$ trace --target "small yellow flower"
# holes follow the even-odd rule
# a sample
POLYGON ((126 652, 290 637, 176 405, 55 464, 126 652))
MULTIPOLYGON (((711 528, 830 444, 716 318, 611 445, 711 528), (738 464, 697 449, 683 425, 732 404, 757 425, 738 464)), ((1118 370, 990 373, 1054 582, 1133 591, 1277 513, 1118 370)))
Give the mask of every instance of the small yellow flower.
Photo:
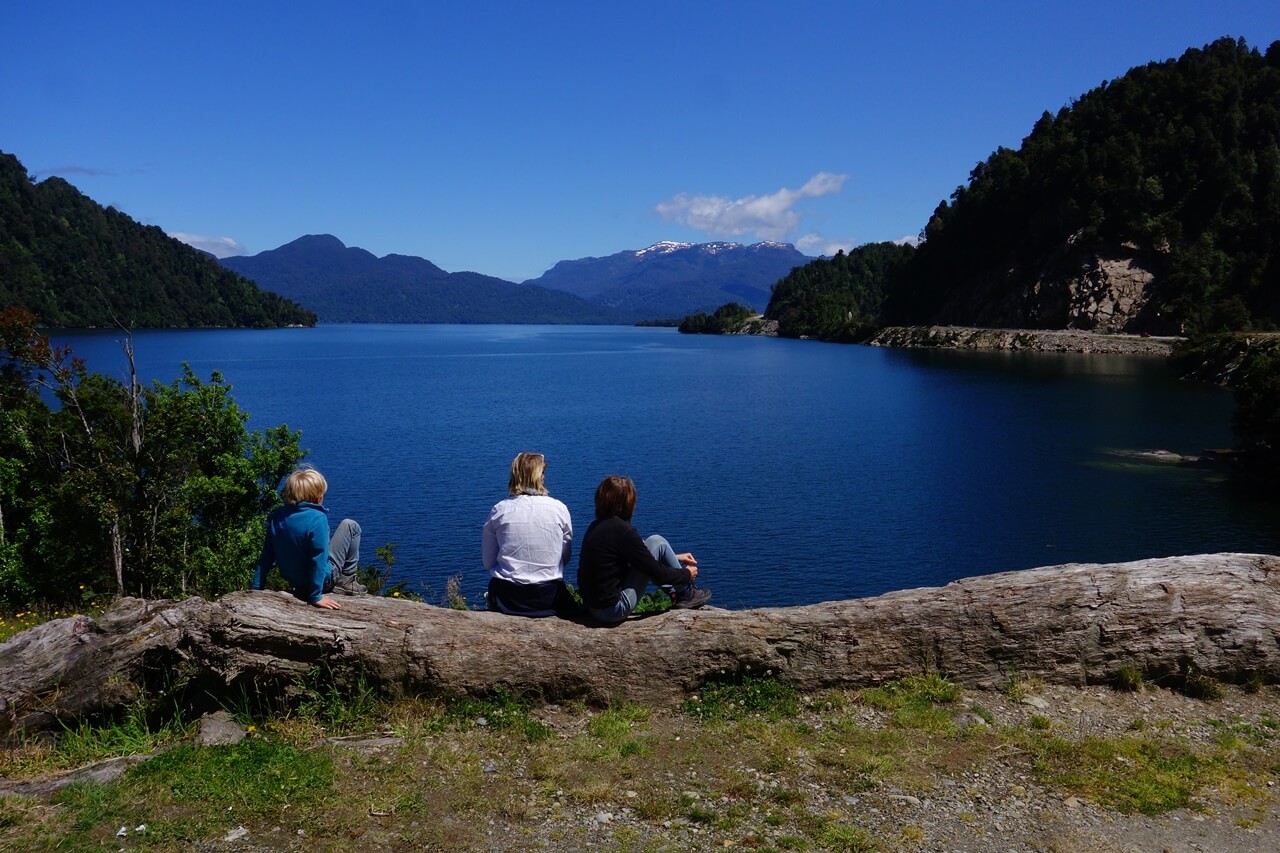
POLYGON ((399 591, 395 591, 392 593, 393 597, 400 597, 400 593, 399 591))
POLYGON ((256 731, 256 726, 250 725, 247 728, 247 732, 251 733, 256 731))

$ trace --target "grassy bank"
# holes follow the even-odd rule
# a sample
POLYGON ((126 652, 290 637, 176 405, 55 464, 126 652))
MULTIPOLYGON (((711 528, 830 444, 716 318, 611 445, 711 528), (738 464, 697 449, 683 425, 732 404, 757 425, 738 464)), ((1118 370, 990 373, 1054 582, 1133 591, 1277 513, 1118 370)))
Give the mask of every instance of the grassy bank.
POLYGON ((0 772, 10 781, 38 778, 109 755, 162 750, 111 784, 73 784, 50 797, 10 796, 0 800, 0 850, 548 849, 667 850, 744 848, 761 850, 975 849, 1033 844, 1040 849, 1090 849, 1089 827, 1095 823, 1113 837, 1126 825, 1150 834, 1181 813, 1251 838, 1275 824, 1274 787, 1280 777, 1280 698, 1274 688, 1223 688, 1212 702, 1128 683, 1132 691, 1055 689, 1013 680, 1003 692, 969 693, 935 676, 921 676, 870 690, 801 695, 768 677, 708 687, 678 708, 533 706, 502 696, 486 700, 380 702, 369 694, 338 696, 313 683, 290 710, 267 715, 231 708, 248 735, 237 745, 202 747, 189 743, 194 725, 173 724, 153 732, 139 716, 106 729, 68 731, 54 744, 28 744, 2 754, 0 772))

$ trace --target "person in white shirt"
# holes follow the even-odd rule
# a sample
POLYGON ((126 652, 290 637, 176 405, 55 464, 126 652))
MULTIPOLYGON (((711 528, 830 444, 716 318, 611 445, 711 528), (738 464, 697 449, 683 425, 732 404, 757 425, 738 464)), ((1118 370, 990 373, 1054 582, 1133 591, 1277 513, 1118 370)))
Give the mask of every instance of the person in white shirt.
POLYGON ((573 555, 573 532, 570 514, 564 503, 548 495, 545 483, 546 460, 542 454, 522 452, 516 456, 511 465, 508 489, 510 496, 494 505, 483 528, 482 553, 484 568, 491 574, 486 597, 489 609, 507 614, 534 617, 572 614, 576 606, 563 581, 563 570, 573 555))

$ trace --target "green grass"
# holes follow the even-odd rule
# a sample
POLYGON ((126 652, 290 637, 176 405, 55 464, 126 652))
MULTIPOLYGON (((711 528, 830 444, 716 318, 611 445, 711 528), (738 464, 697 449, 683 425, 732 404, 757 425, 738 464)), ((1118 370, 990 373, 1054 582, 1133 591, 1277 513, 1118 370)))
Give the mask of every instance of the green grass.
POLYGON ((1123 664, 1117 669, 1112 678, 1112 685, 1118 692, 1139 692, 1145 687, 1145 680, 1142 672, 1133 664, 1123 664))
MULTIPOLYGON (((1224 798, 1259 810, 1271 802, 1266 784, 1280 775, 1280 723, 1273 714, 1201 720, 1196 741, 1172 727, 1156 725, 1110 737, 1080 737, 1047 716, 1018 714, 1019 725, 958 729, 944 720, 973 706, 958 687, 934 675, 915 676, 869 690, 805 697, 770 676, 744 676, 709 685, 677 711, 622 704, 596 710, 574 706, 540 710, 510 694, 461 699, 425 698, 388 702, 356 689, 345 696, 319 675, 307 687, 314 695, 281 717, 257 718, 254 733, 235 746, 172 745, 190 729, 149 730, 141 713, 107 727, 66 730, 51 744, 29 744, 0 755, 0 775, 19 780, 110 754, 171 747, 108 785, 74 785, 48 800, 0 799, 0 850, 202 849, 241 825, 259 849, 490 849, 505 843, 521 849, 549 837, 552 849, 686 850, 682 837, 706 848, 855 851, 944 848, 963 839, 945 839, 905 818, 896 825, 885 791, 937 797, 944 779, 966 780, 995 761, 1060 797, 1075 795, 1116 813, 1158 815, 1177 809, 1216 809, 1224 798), (392 730, 401 742, 377 751, 327 743, 324 736, 392 730), (583 829, 582 811, 630 815, 603 828, 583 829), (130 828, 127 840, 114 837, 121 825, 130 828)), ((1013 699, 992 692, 982 696, 991 719, 1008 719, 1013 699)))
POLYGON ((535 742, 549 738, 553 732, 545 725, 529 717, 530 702, 522 701, 503 691, 497 691, 492 696, 479 698, 471 697, 456 698, 448 702, 444 716, 445 720, 492 728, 499 731, 510 730, 518 732, 528 741, 535 742))
POLYGON ((1217 783, 1225 776, 1223 754, 1204 753, 1184 744, 1130 736, 1103 739, 1094 738, 1072 741, 1051 735, 1035 735, 1026 744, 1035 757, 1033 767, 1042 781, 1091 798, 1124 814, 1158 815, 1174 809, 1199 807, 1194 797, 1197 791, 1217 783))
POLYGON ((51 773, 75 768, 112 758, 148 754, 169 746, 191 734, 191 728, 178 717, 156 726, 148 724, 145 701, 134 705, 122 719, 106 725, 94 725, 84 722, 63 729, 52 743, 42 738, 15 750, 0 750, 0 776, 51 773))
POLYGON ((1182 685, 1182 691, 1190 697, 1208 701, 1216 701, 1222 698, 1223 690, 1221 683, 1216 679, 1200 671, 1193 668, 1183 674, 1182 685))
POLYGON ((310 810, 321 807, 332 792, 335 776, 332 761, 322 753, 304 751, 284 743, 251 737, 233 746, 203 747, 183 744, 131 769, 122 782, 111 785, 77 784, 69 786, 53 796, 52 803, 64 807, 69 824, 68 843, 75 844, 83 837, 101 836, 104 827, 146 825, 145 836, 149 843, 194 841, 227 831, 223 828, 248 821, 286 821, 297 824, 310 810))
POLYGON ((69 604, 61 606, 40 606, 17 611, 8 611, 0 610, 0 644, 17 634, 48 621, 82 614, 97 617, 110 601, 110 596, 97 594, 81 585, 80 590, 81 601, 77 604, 69 604))
POLYGON ((960 699, 963 691, 956 685, 935 674, 925 674, 912 676, 874 688, 862 691, 859 695, 860 700, 867 704, 886 710, 899 710, 905 708, 924 708, 939 705, 952 705, 960 699))
POLYGON ((893 724, 901 728, 945 733, 955 730, 953 705, 963 696, 960 688, 936 674, 912 676, 871 689, 862 691, 859 695, 861 701, 873 707, 890 712, 893 724))
POLYGON ((294 684, 300 697, 297 704, 297 713, 304 719, 313 721, 331 731, 342 733, 354 731, 365 725, 370 717, 375 714, 381 704, 376 693, 364 677, 358 678, 354 686, 343 690, 335 684, 332 673, 322 666, 316 666, 294 684))
POLYGON ((799 696, 795 690, 770 676, 734 675, 723 681, 706 683, 698 694, 692 696, 680 706, 684 713, 697 720, 735 720, 754 715, 762 715, 772 720, 794 717, 799 711, 799 696))
POLYGON ((672 598, 663 590, 654 590, 645 594, 639 599, 633 612, 637 615, 649 615, 662 613, 672 609, 672 598))

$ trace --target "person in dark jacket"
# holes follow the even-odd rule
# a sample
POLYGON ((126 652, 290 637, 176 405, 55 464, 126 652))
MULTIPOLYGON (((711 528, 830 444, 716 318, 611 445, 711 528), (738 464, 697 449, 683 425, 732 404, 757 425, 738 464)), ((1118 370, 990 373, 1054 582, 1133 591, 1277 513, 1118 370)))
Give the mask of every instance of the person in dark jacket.
POLYGON ((636 505, 636 492, 633 482, 627 477, 611 475, 603 479, 595 493, 595 519, 585 533, 580 551, 578 577, 579 591, 591 616, 604 625, 618 625, 633 612, 639 599, 650 582, 658 586, 671 588, 673 607, 689 609, 700 607, 711 599, 711 591, 693 585, 698 573, 697 561, 691 553, 675 553, 665 538, 655 535, 643 540, 630 522, 636 505))

